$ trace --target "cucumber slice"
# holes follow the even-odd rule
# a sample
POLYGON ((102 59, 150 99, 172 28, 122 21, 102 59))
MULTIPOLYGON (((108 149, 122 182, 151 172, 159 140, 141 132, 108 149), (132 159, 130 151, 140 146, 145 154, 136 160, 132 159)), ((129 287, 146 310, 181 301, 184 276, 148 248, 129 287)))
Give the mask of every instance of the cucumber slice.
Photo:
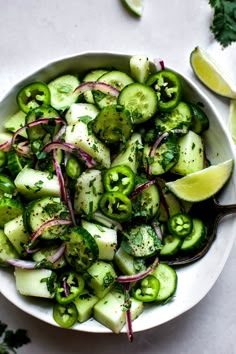
POLYGON ((95 240, 88 231, 81 227, 75 227, 67 234, 68 240, 66 244, 65 256, 67 261, 76 271, 81 272, 87 269, 92 265, 93 265, 98 256, 99 250, 95 240))
POLYGON ((160 256, 168 257, 169 256, 176 254, 180 248, 183 242, 184 241, 180 238, 176 236, 171 235, 167 235, 164 237, 163 246, 160 252, 160 256))
POLYGON ((148 220, 152 219, 157 213, 159 209, 160 205, 160 196, 157 185, 150 185, 150 186, 146 188, 134 198, 132 200, 133 216, 139 219, 147 221, 148 220))
POLYGON ((134 257, 126 252, 125 251, 122 247, 120 247, 115 254, 114 261, 117 266, 119 269, 123 274, 132 275, 136 273, 136 270, 134 266, 134 257))
MULTIPOLYGON (((60 245, 55 244, 50 246, 42 248, 38 251, 34 253, 33 253, 32 257, 35 262, 41 262, 47 260, 47 258, 53 256, 57 251, 60 246, 60 245)), ((67 263, 64 256, 63 256, 60 258, 55 262, 47 265, 47 268, 52 269, 59 269, 64 267, 68 264, 67 263)))
MULTIPOLYGON (((115 71, 110 71, 107 73, 101 76, 97 81, 105 83, 110 85, 121 91, 124 87, 134 82, 132 78, 125 73, 120 71, 114 70, 115 71)), ((94 99, 99 108, 101 109, 109 105, 115 105, 117 102, 117 98, 109 95, 106 95, 102 94, 98 91, 94 91, 93 94, 94 99)))
MULTIPOLYGON (((96 69, 91 71, 86 74, 82 81, 85 82, 90 82, 97 81, 100 77, 108 72, 107 70, 103 69, 96 69)), ((86 92, 84 94, 85 101, 89 103, 95 103, 92 92, 90 91, 86 92)))
POLYGON ((24 209, 22 204, 18 201, 13 199, 6 198, 2 198, 1 200, 0 198, 0 214, 1 216, 0 221, 0 225, 1 229, 5 224, 11 220, 22 214, 24 209))
POLYGON ((157 110, 157 96, 154 90, 150 87, 140 83, 132 83, 125 87, 120 93, 118 97, 118 104, 122 105, 126 109, 131 113, 131 119, 134 124, 139 124, 145 122, 154 116, 157 110))
POLYGON ((79 80, 76 76, 68 74, 57 77, 57 78, 47 84, 51 94, 51 106, 57 110, 61 110, 63 111, 70 107, 71 105, 77 101, 78 97, 79 94, 73 91, 79 86, 79 80))
POLYGON ((7 166, 12 176, 16 177, 19 172, 27 165, 31 165, 32 164, 32 160, 19 155, 13 150, 7 154, 7 166))
POLYGON ((164 302, 173 297, 177 287, 177 274, 174 268, 173 268, 166 264, 162 263, 160 263, 156 269, 151 273, 154 276, 159 280, 160 284, 160 289, 157 296, 156 301, 159 302, 164 302))
POLYGON ((121 106, 110 106, 104 107, 93 121, 92 126, 93 132, 97 135, 99 139, 106 143, 110 144, 114 143, 118 143, 128 139, 133 131, 133 126, 131 122, 130 115, 128 111, 119 107, 121 106))
POLYGON ((192 231, 184 240, 180 248, 181 251, 186 252, 190 252, 195 251, 201 247, 205 240, 207 234, 206 232, 206 228, 203 223, 200 219, 193 218, 193 227, 192 231))
MULTIPOLYGON (((61 202, 59 198, 49 197, 45 197, 33 201, 26 206, 23 216, 26 229, 30 232, 34 232, 39 229, 39 227, 47 221, 54 219, 64 219, 69 216, 68 210, 65 205, 61 202)), ((62 236, 67 229, 67 225, 59 225, 55 226, 52 226, 44 230, 40 236, 41 238, 46 239, 54 239, 62 236)))
POLYGON ((190 106, 184 102, 181 101, 174 109, 169 112, 158 112, 157 116, 155 119, 155 125, 157 130, 161 133, 167 132, 174 129, 184 129, 188 130, 190 127, 192 123, 192 112, 190 106))
POLYGON ((157 253, 160 248, 161 248, 161 244, 159 240, 156 235, 155 230, 154 232, 153 228, 149 225, 144 224, 142 225, 135 226, 131 228, 127 232, 123 234, 123 239, 121 243, 121 247, 129 254, 135 257, 149 257, 157 253))

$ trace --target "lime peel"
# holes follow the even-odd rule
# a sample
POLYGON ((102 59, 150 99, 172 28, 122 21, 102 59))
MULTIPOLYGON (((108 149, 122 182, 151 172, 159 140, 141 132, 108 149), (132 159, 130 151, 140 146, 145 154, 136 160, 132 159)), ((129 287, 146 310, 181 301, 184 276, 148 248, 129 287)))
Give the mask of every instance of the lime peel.
POLYGON ((198 202, 209 198, 215 195, 225 184, 231 175, 232 173, 234 162, 232 159, 230 159, 215 165, 211 166, 199 171, 190 174, 174 181, 169 182, 165 183, 169 190, 179 198, 186 201, 193 202, 198 202))
POLYGON ((143 9, 143 0, 121 0, 121 1, 125 8, 135 15, 139 17, 143 16, 142 15, 143 9))
POLYGON ((227 78, 226 80, 226 75, 217 65, 209 54, 198 46, 190 53, 190 63, 194 73, 201 82, 215 93, 228 98, 236 99, 236 91, 232 87, 227 78))
POLYGON ((236 100, 232 100, 230 101, 229 116, 229 122, 228 120, 229 129, 231 136, 234 142, 235 145, 236 143, 236 100))

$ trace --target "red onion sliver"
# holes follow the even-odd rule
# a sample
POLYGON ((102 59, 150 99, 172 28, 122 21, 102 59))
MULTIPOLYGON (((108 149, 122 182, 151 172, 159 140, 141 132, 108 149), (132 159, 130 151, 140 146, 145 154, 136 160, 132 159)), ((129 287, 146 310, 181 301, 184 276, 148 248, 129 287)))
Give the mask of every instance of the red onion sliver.
POLYGON ((160 71, 165 69, 165 67, 163 59, 159 58, 154 58, 153 61, 155 65, 157 71, 160 71))
POLYGON ((132 342, 133 340, 133 331, 132 324, 131 311, 130 306, 131 308, 130 291, 130 285, 129 283, 125 283, 124 286, 124 296, 125 300, 124 305, 126 313, 126 314, 127 333, 129 341, 132 342))
POLYGON ((60 165, 57 160, 56 155, 56 150, 53 150, 53 157, 52 159, 53 163, 56 173, 59 183, 60 188, 60 192, 61 200, 67 204, 67 192, 65 188, 64 178, 61 170, 60 165))
POLYGON ((162 231, 159 223, 154 222, 153 221, 152 226, 159 240, 162 241, 163 237, 162 231))
POLYGON ((17 259, 10 259, 6 260, 7 263, 18 268, 26 269, 30 270, 35 269, 35 267, 37 263, 37 262, 25 260, 17 259))
POLYGON ((43 223, 31 236, 30 242, 32 243, 33 242, 40 236, 45 229, 52 226, 61 225, 71 224, 71 220, 65 219, 52 219, 43 223))
POLYGON ((0 150, 6 152, 8 152, 10 150, 11 146, 11 140, 5 142, 1 144, 0 145, 0 150))
POLYGON ((63 243, 53 255, 46 258, 48 262, 53 263, 54 263, 60 259, 63 255, 65 250, 65 243, 63 243))
POLYGON ((23 131, 28 128, 36 126, 40 124, 47 124, 53 119, 54 122, 57 123, 61 123, 65 124, 66 123, 63 119, 59 118, 41 118, 36 120, 26 124, 26 125, 18 129, 14 134, 11 141, 11 145, 14 145, 16 137, 23 131))
POLYGON ((48 143, 43 149, 43 151, 48 152, 49 152, 55 149, 61 149, 70 153, 72 153, 77 152, 85 162, 88 168, 94 167, 96 164, 96 163, 91 156, 75 145, 69 143, 61 142, 51 142, 53 143, 48 143))
POLYGON ((137 186, 132 192, 129 197, 131 199, 135 198, 138 194, 142 192, 147 188, 156 183, 156 181, 154 180, 150 180, 152 181, 147 181, 137 186))
POLYGON ((92 81, 90 82, 85 82, 79 85, 74 91, 75 92, 73 93, 82 94, 88 91, 94 90, 101 91, 102 93, 116 97, 119 95, 120 91, 118 90, 114 87, 108 84, 101 82, 92 81))
POLYGON ((141 272, 133 275, 122 275, 116 278, 116 281, 120 283, 126 283, 135 282, 140 280, 147 276, 149 274, 154 271, 154 269, 158 266, 159 262, 159 258, 156 258, 152 265, 144 271, 141 272))

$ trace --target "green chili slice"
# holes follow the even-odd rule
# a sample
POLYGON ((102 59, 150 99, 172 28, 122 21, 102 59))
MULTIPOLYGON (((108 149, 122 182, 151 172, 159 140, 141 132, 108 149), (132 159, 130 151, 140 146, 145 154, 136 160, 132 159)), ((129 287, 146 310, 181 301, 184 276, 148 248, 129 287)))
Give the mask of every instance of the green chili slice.
POLYGON ((73 302, 68 303, 70 304, 64 304, 64 305, 57 303, 54 305, 53 310, 53 317, 56 323, 60 326, 65 328, 69 328, 73 326, 76 322, 78 317, 78 312, 76 306, 73 302))
POLYGON ((151 302, 156 300, 160 287, 160 283, 158 279, 152 275, 149 275, 144 278, 138 282, 134 289, 132 294, 135 298, 136 299, 143 302, 151 302))
POLYGON ((18 92, 17 97, 17 102, 19 107, 23 112, 27 113, 31 110, 43 104, 49 105, 50 103, 50 92, 48 87, 45 83, 37 81, 38 82, 33 82, 25 86, 18 92))
POLYGON ((193 227, 193 223, 191 217, 188 215, 183 213, 179 213, 174 215, 168 220, 168 228, 171 234, 172 234, 179 237, 183 237, 183 238, 187 236, 191 233, 193 227))
POLYGON ((56 293, 55 296, 58 303, 63 304, 67 304, 71 302, 77 297, 80 295, 84 288, 84 283, 85 285, 84 279, 79 275, 74 272, 65 272, 61 277, 58 285, 56 289, 56 293))
POLYGON ((135 179, 134 174, 130 167, 129 167, 125 165, 119 165, 111 168, 105 171, 103 179, 104 179, 104 186, 107 192, 119 192, 128 195, 131 193, 134 187, 134 183, 135 179))
POLYGON ((100 208, 103 213, 103 214, 112 219, 119 221, 127 221, 130 219, 132 212, 132 207, 131 202, 129 198, 123 194, 119 192, 107 192, 105 193, 104 193, 99 202, 99 204, 100 208))

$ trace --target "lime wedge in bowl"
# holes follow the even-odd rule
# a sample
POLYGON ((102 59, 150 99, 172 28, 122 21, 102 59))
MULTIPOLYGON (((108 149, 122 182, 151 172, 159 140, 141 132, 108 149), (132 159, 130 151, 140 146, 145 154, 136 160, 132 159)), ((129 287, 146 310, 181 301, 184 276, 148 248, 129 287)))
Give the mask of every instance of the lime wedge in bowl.
POLYGON ((191 52, 190 57, 190 63, 194 73, 201 82, 215 93, 225 97, 232 98, 236 99, 236 91, 232 87, 224 72, 219 68, 212 58, 208 53, 198 46, 191 52))
POLYGON ((197 202, 202 201, 211 197, 215 195, 223 187, 230 177, 232 173, 233 167, 233 159, 228 160, 206 168, 202 170, 195 172, 176 180, 172 182, 167 182, 166 185, 177 197, 183 200, 191 202, 197 202))

